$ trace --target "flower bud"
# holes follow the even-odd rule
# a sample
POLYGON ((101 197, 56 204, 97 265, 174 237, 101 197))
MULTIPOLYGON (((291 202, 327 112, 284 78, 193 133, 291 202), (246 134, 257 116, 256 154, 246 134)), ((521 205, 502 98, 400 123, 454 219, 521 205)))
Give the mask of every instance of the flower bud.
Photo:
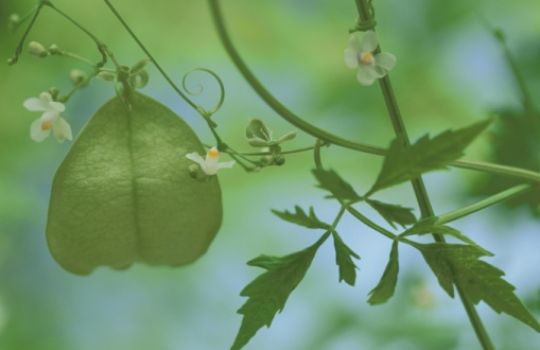
POLYGON ((70 78, 72 82, 76 85, 79 85, 83 83, 87 78, 87 74, 84 72, 78 69, 72 69, 70 73, 70 78))
POLYGON ((13 31, 14 30, 15 30, 20 23, 21 19, 19 15, 16 13, 9 15, 8 24, 8 29, 13 31))
POLYGON ((13 65, 17 62, 17 58, 16 57, 12 57, 8 59, 7 62, 8 65, 13 65))
POLYGON ((28 52, 33 55, 42 58, 46 57, 48 55, 48 51, 45 48, 41 43, 35 41, 31 41, 28 45, 28 52))
POLYGON ((59 89, 55 87, 50 87, 47 92, 50 94, 54 102, 55 101, 56 101, 60 93, 59 89))
POLYGON ((51 55, 61 55, 62 53, 62 52, 59 47, 55 44, 51 44, 48 50, 51 55))
POLYGON ((110 82, 115 80, 116 76, 114 73, 109 72, 105 71, 100 71, 97 76, 101 79, 105 81, 106 81, 110 82))

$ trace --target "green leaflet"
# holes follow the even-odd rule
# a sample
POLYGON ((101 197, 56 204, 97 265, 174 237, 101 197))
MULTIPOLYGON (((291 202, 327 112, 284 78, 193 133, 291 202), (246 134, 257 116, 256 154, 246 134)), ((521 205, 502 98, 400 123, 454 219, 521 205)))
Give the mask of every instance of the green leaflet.
POLYGON ((465 148, 490 124, 490 120, 480 122, 464 128, 456 130, 448 130, 432 138, 427 135, 421 138, 414 144, 410 146, 404 146, 402 140, 398 139, 394 140, 391 145, 388 154, 385 158, 381 171, 375 183, 366 196, 382 189, 390 187, 415 178, 426 172, 446 168, 448 163, 461 157, 465 148))
POLYGON ((413 209, 400 206, 400 205, 389 204, 382 202, 370 199, 366 199, 366 202, 384 218, 395 230, 395 222, 403 227, 416 223, 416 218, 413 213, 413 209))
POLYGON ((313 207, 310 207, 308 215, 300 206, 295 206, 295 212, 285 211, 281 212, 277 210, 272 210, 273 213, 280 218, 285 221, 299 225, 305 227, 313 229, 329 229, 331 226, 319 220, 315 213, 313 207))
POLYGON ((335 198, 342 200, 347 200, 356 201, 362 198, 354 191, 351 185, 342 179, 334 170, 314 169, 312 171, 319 183, 319 187, 330 192, 335 198))
POLYGON ((469 300, 475 304, 483 301, 498 313, 503 312, 512 316, 540 332, 540 325, 524 306, 514 293, 514 287, 502 278, 504 272, 479 259, 487 254, 474 246, 435 243, 420 245, 419 249, 436 276, 441 286, 452 298, 454 294, 454 278, 460 285, 469 300))
POLYGON ((339 282, 344 281, 351 286, 355 286, 356 276, 356 271, 357 267, 354 262, 353 258, 360 259, 360 256, 356 253, 344 243, 340 236, 335 232, 333 232, 333 236, 335 252, 336 256, 336 263, 339 269, 339 282))
POLYGON ((485 256, 493 256, 494 254, 490 252, 483 248, 467 236, 460 231, 456 229, 449 226, 437 224, 437 218, 429 218, 421 221, 401 234, 400 237, 405 237, 413 235, 420 235, 433 234, 448 235, 477 248, 485 254, 485 256))
POLYGON ((47 237, 50 251, 59 264, 67 270, 77 274, 90 274, 97 266, 108 266, 118 269, 126 268, 135 262, 143 262, 154 265, 180 266, 192 262, 205 253, 218 230, 222 219, 221 195, 217 177, 210 177, 205 181, 197 181, 191 177, 188 168, 193 163, 184 157, 189 152, 203 153, 203 146, 195 134, 186 123, 169 109, 152 99, 134 92, 130 97, 131 111, 120 98, 114 98, 103 106, 92 118, 81 133, 58 170, 53 183, 47 228, 47 237))
POLYGON ((394 294, 397 283, 399 269, 398 246, 398 241, 394 241, 391 250, 388 263, 382 276, 377 286, 370 292, 370 296, 368 300, 368 304, 374 305, 381 304, 387 302, 394 294))
POLYGON ((328 236, 324 234, 321 239, 311 246, 301 251, 282 257, 261 256, 249 262, 248 265, 260 267, 268 270, 259 276, 243 289, 240 295, 249 298, 246 302, 237 312, 244 315, 240 329, 231 350, 238 350, 244 347, 260 328, 270 326, 274 317, 278 312, 282 311, 290 294, 298 285, 304 277, 318 249, 328 236))

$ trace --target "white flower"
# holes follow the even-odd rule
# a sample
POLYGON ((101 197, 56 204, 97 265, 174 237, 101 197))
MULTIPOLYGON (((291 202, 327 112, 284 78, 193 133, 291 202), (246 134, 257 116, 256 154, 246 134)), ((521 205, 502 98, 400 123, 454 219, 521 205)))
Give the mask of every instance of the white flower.
POLYGON ((389 53, 374 53, 378 46, 377 34, 373 31, 368 31, 364 33, 354 32, 349 39, 349 44, 344 53, 346 66, 352 69, 357 69, 357 80, 363 85, 368 86, 372 84, 378 79, 382 78, 391 70, 395 67, 396 61, 396 57, 389 53))
POLYGON ((213 148, 209 149, 204 160, 198 153, 189 153, 185 157, 196 163, 201 167, 205 174, 210 175, 216 175, 219 169, 228 168, 232 168, 236 161, 223 162, 219 162, 220 153, 216 147, 211 147, 213 148))
POLYGON ((30 135, 32 139, 37 142, 41 142, 49 136, 52 130, 57 140, 61 143, 66 140, 72 140, 72 134, 71 127, 65 119, 61 117, 61 113, 65 111, 65 107, 62 103, 53 101, 51 95, 46 92, 40 94, 39 98, 29 98, 24 103, 24 107, 30 111, 37 112, 43 112, 42 116, 33 122, 30 129, 30 135))

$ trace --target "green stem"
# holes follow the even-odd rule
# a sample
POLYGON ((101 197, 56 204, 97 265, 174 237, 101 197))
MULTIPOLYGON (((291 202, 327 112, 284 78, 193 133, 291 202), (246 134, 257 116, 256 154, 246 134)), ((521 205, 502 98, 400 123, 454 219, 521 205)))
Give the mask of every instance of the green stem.
POLYGON ((13 65, 17 63, 22 52, 25 42, 35 23, 40 14, 42 9, 45 4, 44 2, 40 2, 35 10, 35 12, 20 41, 16 48, 14 55, 8 61, 9 65, 13 65))
MULTIPOLYGON (((397 137, 401 139, 407 147, 410 143, 408 136, 391 83, 389 76, 387 75, 378 81, 384 97, 385 102, 394 131, 397 137)), ((474 306, 464 293, 459 283, 454 278, 454 283, 457 287, 459 296, 479 340, 485 350, 489 350, 493 349, 490 339, 480 318, 474 306)), ((422 178, 421 176, 411 182, 423 217, 433 216, 434 212, 422 178)), ((358 12, 361 21, 367 22, 372 20, 370 8, 366 0, 356 0, 358 12)), ((433 235, 436 242, 445 243, 445 238, 441 235, 433 235)), ((382 51, 379 45, 377 52, 382 51)))
POLYGON ((113 62, 117 67, 119 66, 111 52, 107 48, 105 44, 96 36, 91 32, 70 16, 61 10, 57 7, 51 2, 47 0, 42 0, 42 4, 52 9, 71 23, 88 36, 97 46, 98 51, 102 54, 102 60, 95 66, 100 67, 105 65, 109 56, 113 62))
POLYGON ((521 184, 523 185, 518 185, 501 192, 489 197, 470 205, 450 212, 439 216, 436 224, 442 225, 459 219, 481 210, 497 204, 515 197, 530 191, 536 187, 526 184, 521 184))
MULTIPOLYGON (((280 116, 287 121, 301 130, 314 137, 335 145, 362 152, 380 156, 385 156, 388 151, 384 148, 363 143, 360 143, 345 139, 321 129, 309 123, 291 111, 272 95, 264 86, 252 72, 244 61, 235 47, 226 28, 221 8, 219 4, 218 0, 209 0, 210 9, 219 36, 226 51, 237 68, 256 93, 280 116)), ((538 173, 523 169, 482 162, 460 160, 449 163, 450 166, 466 169, 507 176, 528 181, 532 181, 540 184, 540 173, 538 173)))
POLYGON ((198 112, 201 112, 200 107, 195 103, 178 87, 161 66, 138 37, 109 0, 104 0, 106 4, 115 16, 132 38, 151 61, 168 83, 182 99, 198 112))

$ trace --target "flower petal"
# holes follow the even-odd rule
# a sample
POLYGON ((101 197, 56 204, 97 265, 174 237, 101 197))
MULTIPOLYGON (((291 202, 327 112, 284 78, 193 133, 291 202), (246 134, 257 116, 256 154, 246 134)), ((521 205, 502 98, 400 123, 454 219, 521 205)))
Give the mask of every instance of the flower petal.
POLYGON ((48 109, 48 105, 41 100, 40 98, 30 98, 26 100, 25 100, 23 104, 24 107, 28 110, 33 112, 42 111, 47 111, 48 109))
POLYGON ((378 66, 381 67, 387 71, 391 70, 395 67, 396 63, 396 58, 394 55, 389 53, 384 52, 376 55, 375 56, 375 61, 378 66))
POLYGON ((355 69, 358 67, 358 52, 351 48, 347 48, 344 52, 344 57, 345 63, 348 68, 355 69))
POLYGON ((53 128, 54 134, 58 142, 62 143, 66 140, 72 141, 72 132, 71 128, 69 124, 65 119, 60 117, 55 122, 53 128))
POLYGON ((59 112, 57 113, 61 113, 65 111, 65 109, 66 109, 64 104, 59 102, 50 102, 49 105, 49 110, 59 112))
POLYGON ((237 162, 233 161, 230 161, 226 162, 222 162, 218 164, 218 168, 221 169, 228 168, 232 168, 235 164, 237 162))
POLYGON ((30 135, 31 139, 37 142, 41 142, 45 140, 50 134, 50 129, 46 130, 42 130, 42 122, 41 118, 36 120, 31 124, 30 131, 30 135))
POLYGON ((46 92, 42 92, 39 97, 39 99, 46 103, 48 103, 52 102, 52 97, 50 93, 46 92))
POLYGON ((350 34, 348 42, 348 48, 356 52, 357 53, 361 52, 362 47, 361 44, 362 39, 363 35, 359 32, 355 32, 355 33, 350 34))
POLYGON ((378 39, 377 34, 373 31, 369 30, 364 33, 360 41, 361 48, 361 52, 373 52, 378 46, 378 39))
POLYGON ((360 83, 361 84, 365 86, 369 86, 373 84, 377 79, 381 77, 379 73, 377 73, 373 67, 367 66, 360 66, 357 73, 357 79, 360 83))
POLYGON ((201 168, 205 165, 205 161, 200 155, 195 152, 187 154, 186 155, 185 157, 201 166, 201 168))

